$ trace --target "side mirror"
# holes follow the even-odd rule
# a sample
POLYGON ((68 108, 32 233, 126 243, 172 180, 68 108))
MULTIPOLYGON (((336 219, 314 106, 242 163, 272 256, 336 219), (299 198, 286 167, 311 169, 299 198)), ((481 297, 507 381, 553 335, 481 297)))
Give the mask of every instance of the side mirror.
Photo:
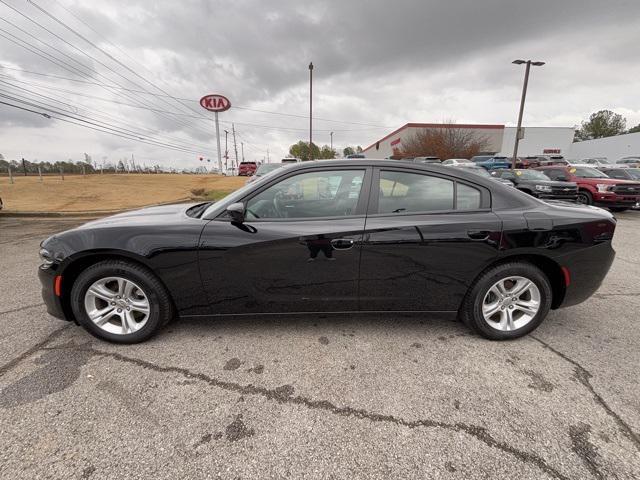
POLYGON ((226 211, 230 218, 232 222, 237 223, 243 223, 245 218, 245 207, 242 202, 238 202, 229 205, 226 209, 226 211))

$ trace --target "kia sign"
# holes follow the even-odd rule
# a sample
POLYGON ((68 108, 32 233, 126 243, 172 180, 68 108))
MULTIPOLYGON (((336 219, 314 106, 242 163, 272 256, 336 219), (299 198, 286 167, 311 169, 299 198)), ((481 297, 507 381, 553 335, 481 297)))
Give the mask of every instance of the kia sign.
POLYGON ((212 94, 204 96, 200 100, 200 105, 204 108, 210 111, 217 112, 222 112, 228 110, 231 106, 230 101, 224 96, 216 94, 212 94))

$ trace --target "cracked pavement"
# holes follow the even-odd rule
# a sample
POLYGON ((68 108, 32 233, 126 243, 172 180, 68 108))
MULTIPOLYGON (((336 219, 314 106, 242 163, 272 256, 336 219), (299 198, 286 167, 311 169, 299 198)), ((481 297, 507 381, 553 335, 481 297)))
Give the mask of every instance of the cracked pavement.
POLYGON ((489 342, 469 333, 462 324, 442 319, 404 315, 194 320, 173 322, 157 337, 142 345, 120 346, 101 342, 75 326, 46 315, 35 273, 39 240, 82 220, 0 218, 0 255, 3 272, 0 283, 0 479, 65 478, 100 479, 125 478, 229 478, 493 478, 621 479, 640 478, 640 354, 637 322, 640 305, 637 245, 640 240, 640 213, 621 213, 614 243, 618 256, 600 291, 583 305, 553 312, 532 336, 512 342, 489 342))

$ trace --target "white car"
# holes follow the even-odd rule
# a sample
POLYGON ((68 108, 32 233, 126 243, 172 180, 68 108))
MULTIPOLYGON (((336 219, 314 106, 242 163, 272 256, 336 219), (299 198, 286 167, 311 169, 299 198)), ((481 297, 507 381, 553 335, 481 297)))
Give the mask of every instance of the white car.
POLYGON ((601 157, 595 157, 591 158, 584 159, 579 161, 580 164, 586 165, 597 168, 607 167, 611 168, 615 165, 614 162, 609 161, 607 158, 601 157))
POLYGON ((467 159, 453 158, 452 159, 448 159, 443 161, 442 164, 444 165, 453 166, 457 166, 465 164, 472 164, 474 163, 467 159))

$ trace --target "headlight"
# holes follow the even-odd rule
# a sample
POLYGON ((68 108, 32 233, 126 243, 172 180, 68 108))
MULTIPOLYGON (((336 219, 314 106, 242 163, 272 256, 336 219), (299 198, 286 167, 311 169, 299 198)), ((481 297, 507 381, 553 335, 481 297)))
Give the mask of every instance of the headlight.
POLYGON ((596 187, 599 193, 605 193, 609 191, 610 185, 606 184, 596 184, 596 187))
POLYGON ((535 188, 537 191, 548 192, 552 192, 552 187, 547 185, 536 185, 535 188))
POLYGON ((43 266, 49 266, 54 263, 54 261, 53 257, 49 251, 44 248, 40 248, 39 255, 43 266))

